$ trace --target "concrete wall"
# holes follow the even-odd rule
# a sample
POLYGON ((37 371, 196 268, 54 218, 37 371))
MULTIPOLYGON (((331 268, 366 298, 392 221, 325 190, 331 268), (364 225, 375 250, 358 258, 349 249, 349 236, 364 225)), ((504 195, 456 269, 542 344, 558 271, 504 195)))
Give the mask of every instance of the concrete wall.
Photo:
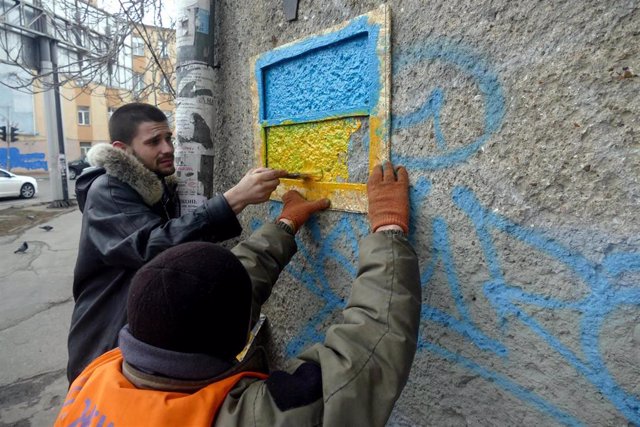
MULTIPOLYGON (((412 240, 419 255, 423 289, 423 307, 419 347, 408 383, 397 405, 389 425, 640 425, 640 149, 640 37, 640 7, 635 0, 599 1, 390 1, 392 20, 392 160, 407 166, 411 174, 412 240)), ((286 22, 281 0, 246 2, 220 1, 220 67, 217 71, 219 99, 217 125, 216 187, 222 191, 235 183, 255 163, 250 63, 256 56, 281 45, 318 32, 376 8, 380 1, 300 1, 298 21, 286 22)), ((299 252, 283 275, 266 309, 271 321, 272 341, 277 364, 323 336, 326 327, 338 318, 356 270, 357 239, 367 233, 366 215, 335 212, 321 214, 299 233, 299 252)), ((272 202, 245 210, 241 218, 247 232, 278 214, 281 204, 272 202)))

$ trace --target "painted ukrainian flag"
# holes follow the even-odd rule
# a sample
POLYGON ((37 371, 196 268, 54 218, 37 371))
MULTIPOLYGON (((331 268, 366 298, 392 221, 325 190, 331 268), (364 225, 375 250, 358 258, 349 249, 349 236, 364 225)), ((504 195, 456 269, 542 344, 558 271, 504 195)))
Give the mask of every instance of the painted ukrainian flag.
POLYGON ((370 166, 372 139, 376 147, 375 158, 379 157, 380 140, 389 137, 380 131, 381 115, 386 125, 388 117, 388 103, 381 104, 381 88, 386 85, 388 61, 385 61, 386 45, 381 42, 381 31, 387 14, 385 9, 365 15, 348 22, 339 29, 291 43, 261 55, 255 62, 255 77, 257 96, 257 111, 260 140, 259 150, 262 165, 312 175, 314 183, 301 183, 303 187, 329 190, 348 189, 363 192, 362 184, 352 188, 341 184, 366 182, 370 166))

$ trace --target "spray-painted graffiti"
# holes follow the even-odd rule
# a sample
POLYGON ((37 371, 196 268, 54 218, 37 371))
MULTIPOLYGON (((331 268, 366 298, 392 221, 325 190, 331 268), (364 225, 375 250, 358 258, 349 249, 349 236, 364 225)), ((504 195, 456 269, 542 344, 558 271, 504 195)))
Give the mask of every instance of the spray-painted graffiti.
MULTIPOLYGON (((600 336, 608 315, 618 309, 626 307, 640 307, 640 288, 619 285, 618 280, 626 273, 640 272, 640 253, 610 253, 600 263, 534 229, 521 226, 486 208, 471 190, 462 185, 449 189, 452 206, 464 215, 479 241, 489 280, 482 284, 483 295, 491 305, 502 328, 512 322, 518 322, 548 344, 548 348, 584 378, 632 423, 640 425, 640 398, 619 385, 609 370, 601 352, 600 336), (494 239, 496 234, 521 244, 533 253, 544 255, 579 279, 586 290, 585 295, 574 300, 563 300, 526 291, 512 278, 506 279, 500 249, 494 239), (571 349, 523 307, 543 308, 550 310, 572 309, 579 318, 579 352, 571 349)), ((421 282, 424 290, 446 286, 455 303, 455 314, 423 303, 422 312, 423 327, 418 349, 456 364, 489 381, 524 402, 565 425, 583 425, 576 415, 569 413, 525 386, 468 355, 463 355, 427 338, 426 324, 430 322, 452 331, 483 353, 489 353, 506 360, 518 348, 510 348, 505 339, 490 336, 473 319, 469 302, 463 295, 462 289, 470 285, 456 267, 462 263, 454 258, 456 242, 450 238, 450 227, 447 218, 439 216, 432 219, 432 237, 428 254, 421 256, 421 282), (445 283, 435 279, 438 267, 444 271, 445 283)), ((394 60, 395 74, 422 61, 442 61, 474 79, 484 99, 484 129, 481 135, 462 148, 450 149, 442 129, 440 112, 446 101, 446 91, 438 88, 432 91, 417 110, 393 118, 394 130, 407 129, 429 120, 433 121, 436 156, 428 157, 392 156, 393 161, 407 166, 412 177, 410 239, 416 244, 418 237, 415 227, 434 185, 420 173, 451 167, 469 158, 500 128, 504 115, 504 99, 499 81, 487 62, 464 49, 442 41, 418 47, 394 60)), ((344 213, 331 227, 323 228, 313 218, 308 224, 312 242, 299 239, 299 253, 304 259, 304 268, 294 262, 286 270, 323 303, 322 307, 288 344, 287 353, 291 357, 309 344, 323 339, 322 325, 331 315, 344 306, 344 300, 331 287, 325 270, 328 265, 341 267, 346 275, 355 278, 358 247, 356 241, 367 233, 368 226, 364 215, 344 213)), ((270 215, 275 217, 281 206, 273 202, 270 215)))
POLYGON ((29 170, 48 170, 48 168, 44 153, 34 153, 22 154, 18 148, 12 147, 7 150, 7 148, 0 148, 0 166, 5 169, 9 166, 12 168, 21 168, 29 170))
POLYGON ((445 61, 473 78, 479 90, 483 96, 484 118, 484 132, 466 146, 453 149, 448 148, 441 124, 441 110, 445 102, 445 94, 442 88, 435 88, 429 95, 421 107, 415 111, 405 115, 392 117, 392 126, 395 131, 401 129, 410 128, 431 118, 433 122, 438 155, 425 158, 419 158, 395 155, 393 161, 406 165, 408 169, 425 170, 433 170, 451 167, 467 159, 485 144, 493 133, 499 129, 504 115, 504 97, 497 77, 486 62, 477 56, 461 48, 452 48, 445 42, 440 41, 427 46, 414 48, 393 59, 394 73, 420 62, 429 61, 445 61))

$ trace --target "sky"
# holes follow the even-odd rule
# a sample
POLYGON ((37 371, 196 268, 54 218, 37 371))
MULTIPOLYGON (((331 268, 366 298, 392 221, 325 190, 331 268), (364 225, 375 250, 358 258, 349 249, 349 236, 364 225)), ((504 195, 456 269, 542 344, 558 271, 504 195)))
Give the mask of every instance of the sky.
MULTIPOLYGON (((162 7, 161 16, 163 27, 169 27, 172 23, 176 14, 175 9, 175 4, 174 0, 142 0, 149 4, 156 3, 162 7)), ((119 0, 97 0, 97 6, 102 9, 110 13, 117 13, 121 11, 121 5, 119 0)), ((145 9, 146 13, 143 22, 143 24, 160 26, 160 22, 154 22, 157 14, 153 7, 146 7, 145 9)), ((126 5, 131 3, 133 0, 122 0, 122 3, 126 5)))

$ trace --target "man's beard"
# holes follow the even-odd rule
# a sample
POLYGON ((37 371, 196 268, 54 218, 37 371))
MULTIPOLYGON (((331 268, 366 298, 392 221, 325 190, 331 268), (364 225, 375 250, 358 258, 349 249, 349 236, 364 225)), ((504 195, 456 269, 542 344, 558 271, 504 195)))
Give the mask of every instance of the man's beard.
POLYGON ((159 178, 163 178, 171 175, 175 173, 174 155, 172 156, 161 159, 158 160, 156 164, 154 161, 155 168, 151 169, 144 163, 143 159, 139 156, 135 150, 131 150, 133 155, 143 166, 158 176, 159 178), (172 162, 172 172, 164 172, 160 170, 159 164, 164 161, 170 159, 172 162))

